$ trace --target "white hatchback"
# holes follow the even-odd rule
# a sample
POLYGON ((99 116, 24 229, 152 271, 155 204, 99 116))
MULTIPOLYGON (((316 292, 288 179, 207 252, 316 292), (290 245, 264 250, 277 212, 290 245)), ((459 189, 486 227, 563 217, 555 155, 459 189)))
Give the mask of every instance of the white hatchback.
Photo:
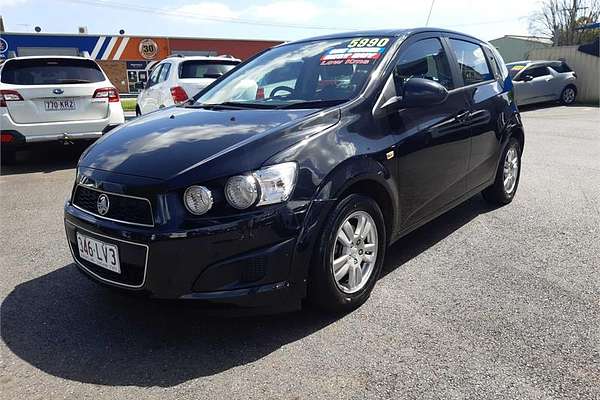
POLYGON ((230 56, 184 56, 176 55, 168 58, 159 63, 152 71, 145 88, 138 96, 136 114, 141 115, 163 108, 183 103, 236 66, 241 61, 230 56))
POLYGON ((124 123, 124 115, 120 100, 119 93, 96 62, 88 58, 59 56, 45 56, 43 57, 21 57, 9 59, 0 66, 0 119, 2 158, 3 162, 14 161, 15 151, 28 144, 39 142, 66 141, 97 138, 118 125, 124 123))

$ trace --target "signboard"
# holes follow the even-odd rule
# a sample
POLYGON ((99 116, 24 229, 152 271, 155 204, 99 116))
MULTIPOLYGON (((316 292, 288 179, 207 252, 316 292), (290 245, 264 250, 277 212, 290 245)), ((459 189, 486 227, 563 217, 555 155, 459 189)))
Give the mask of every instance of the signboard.
POLYGON ((140 41, 138 49, 141 56, 145 59, 151 60, 155 58, 158 53, 159 49, 158 44, 154 40, 150 39, 144 39, 140 41))

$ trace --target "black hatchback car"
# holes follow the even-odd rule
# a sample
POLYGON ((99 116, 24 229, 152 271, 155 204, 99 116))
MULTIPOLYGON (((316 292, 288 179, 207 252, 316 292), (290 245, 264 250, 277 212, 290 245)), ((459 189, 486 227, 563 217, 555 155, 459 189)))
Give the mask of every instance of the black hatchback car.
POLYGON ((429 29, 371 31, 332 35, 293 42, 267 50, 233 69, 184 105, 161 110, 136 119, 104 136, 81 156, 72 195, 65 205, 65 228, 72 254, 81 271, 101 283, 162 298, 194 299, 245 306, 299 307, 303 298, 327 310, 347 311, 365 302, 379 277, 386 250, 391 243, 479 192, 491 203, 502 205, 511 202, 518 186, 524 135, 508 71, 496 50, 491 45, 461 33, 429 29))

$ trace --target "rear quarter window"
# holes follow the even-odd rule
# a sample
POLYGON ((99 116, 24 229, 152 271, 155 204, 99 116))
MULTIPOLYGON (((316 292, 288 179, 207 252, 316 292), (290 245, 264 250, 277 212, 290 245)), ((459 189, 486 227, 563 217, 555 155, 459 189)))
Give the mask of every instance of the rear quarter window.
POLYGON ((93 60, 71 59, 33 59, 11 60, 5 62, 0 79, 2 83, 18 85, 37 85, 70 84, 103 82, 105 78, 99 66, 93 60))
POLYGON ((558 73, 561 73, 572 72, 572 69, 564 62, 560 62, 562 63, 554 63, 549 65, 550 69, 551 68, 558 73))

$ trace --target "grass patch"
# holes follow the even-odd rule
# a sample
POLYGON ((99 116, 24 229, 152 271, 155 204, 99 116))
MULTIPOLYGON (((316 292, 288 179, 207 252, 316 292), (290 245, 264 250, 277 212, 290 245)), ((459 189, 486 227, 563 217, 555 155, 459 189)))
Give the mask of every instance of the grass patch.
POLYGON ((121 102, 121 104, 124 111, 135 111, 136 107, 136 99, 123 99, 122 97, 121 102))

